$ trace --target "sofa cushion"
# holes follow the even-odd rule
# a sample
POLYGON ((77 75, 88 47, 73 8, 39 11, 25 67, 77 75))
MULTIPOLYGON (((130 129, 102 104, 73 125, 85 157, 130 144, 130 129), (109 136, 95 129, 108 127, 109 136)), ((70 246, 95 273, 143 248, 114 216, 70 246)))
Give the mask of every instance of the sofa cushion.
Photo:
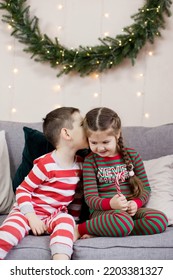
POLYGON ((5 136, 5 131, 0 131, 0 214, 4 214, 9 213, 14 201, 14 193, 12 189, 12 185, 10 173, 10 167, 8 150, 6 141, 5 136))
POLYGON ((74 244, 74 251, 72 259, 77 260, 130 260, 152 260, 161 259, 173 260, 173 227, 168 227, 165 232, 160 234, 139 236, 113 237, 98 237, 94 238, 82 239, 77 240, 74 244))
POLYGON ((147 173, 151 188, 151 195, 149 201, 146 206, 147 207, 162 211, 163 212, 167 215, 168 221, 168 225, 173 225, 173 155, 169 155, 157 159, 153 159, 148 161, 144 161, 144 165, 147 173))
POLYGON ((173 154, 173 146, 172 142, 173 136, 173 124, 164 124, 166 125, 162 125, 155 127, 138 127, 140 126, 132 127, 125 127, 122 129, 125 142, 126 145, 134 149, 139 152, 143 160, 148 160, 157 158, 168 155, 173 154))
POLYGON ((47 141, 43 133, 35 129, 34 129, 27 127, 23 127, 25 142, 25 143, 22 155, 22 162, 17 170, 17 171, 13 179, 13 186, 14 192, 18 186, 24 179, 33 167, 33 161, 37 158, 53 150, 54 149, 52 145, 47 141))
MULTIPOLYGON (((23 122, 7 121, 0 121, 0 130, 5 130, 6 141, 7 143, 10 161, 10 165, 11 177, 14 178, 14 176, 18 168, 22 161, 22 153, 24 146, 24 137, 23 128, 24 126, 28 126, 28 123, 23 122)), ((42 131, 42 122, 36 122, 34 123, 29 123, 29 127, 42 131)))

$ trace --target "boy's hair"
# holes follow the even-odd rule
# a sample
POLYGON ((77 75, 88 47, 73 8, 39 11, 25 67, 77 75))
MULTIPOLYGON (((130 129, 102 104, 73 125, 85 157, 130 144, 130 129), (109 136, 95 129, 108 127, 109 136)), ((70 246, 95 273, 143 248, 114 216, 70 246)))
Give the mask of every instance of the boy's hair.
MULTIPOLYGON (((83 126, 87 135, 87 137, 89 137, 92 131, 102 131, 109 130, 109 134, 115 136, 117 143, 117 149, 118 151, 122 156, 127 169, 129 172, 133 170, 133 165, 129 155, 126 149, 125 148, 121 130, 121 121, 117 113, 114 111, 108 108, 104 107, 99 107, 91 110, 87 113, 85 117, 83 122, 83 126), (120 134, 119 138, 118 139, 119 132, 120 134)), ((131 198, 137 197, 142 194, 143 190, 143 184, 141 180, 134 174, 133 176, 129 176, 129 181, 131 188, 131 190, 132 194, 128 196, 128 199, 133 199, 131 198)))
POLYGON ((55 147, 56 147, 59 141, 60 134, 63 127, 70 129, 72 129, 74 120, 72 115, 76 112, 79 112, 80 114, 80 110, 76 108, 72 107, 60 107, 62 108, 58 108, 48 113, 44 119, 43 117, 43 132, 49 142, 55 147))

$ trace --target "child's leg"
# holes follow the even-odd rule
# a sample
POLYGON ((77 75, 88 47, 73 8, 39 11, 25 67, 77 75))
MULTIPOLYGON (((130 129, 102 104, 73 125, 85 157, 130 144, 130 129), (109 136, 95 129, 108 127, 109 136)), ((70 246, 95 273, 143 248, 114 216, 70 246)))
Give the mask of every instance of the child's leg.
POLYGON ((53 258, 54 259, 70 259, 73 251, 73 247, 74 233, 75 222, 72 216, 66 213, 64 213, 60 212, 60 213, 47 223, 48 227, 48 231, 50 234, 50 246, 53 258))
POLYGON ((78 230, 81 237, 85 234, 100 236, 125 236, 130 234, 132 230, 134 225, 132 217, 127 213, 123 211, 117 210, 112 210, 108 211, 95 211, 92 215, 91 219, 83 223, 78 225, 78 230))
POLYGON ((6 219, 3 223, 0 228, 0 259, 4 259, 9 251, 11 250, 13 246, 15 246, 27 235, 30 228, 28 225, 28 222, 25 216, 21 213, 17 211, 16 212, 10 213, 6 219))
POLYGON ((146 208, 140 208, 134 217, 134 228, 131 234, 136 235, 149 235, 163 232, 164 231, 165 231, 168 224, 168 221, 166 215, 162 212, 157 210, 146 208))

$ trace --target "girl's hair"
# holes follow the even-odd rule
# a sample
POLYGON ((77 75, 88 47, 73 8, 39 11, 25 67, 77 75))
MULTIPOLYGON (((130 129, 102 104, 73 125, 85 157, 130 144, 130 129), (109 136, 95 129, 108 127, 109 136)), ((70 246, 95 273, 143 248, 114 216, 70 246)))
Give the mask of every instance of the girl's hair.
POLYGON ((71 107, 62 107, 57 109, 56 109, 48 113, 44 119, 43 117, 43 132, 49 142, 55 147, 56 147, 59 141, 60 133, 62 128, 65 127, 65 128, 72 129, 73 127, 73 122, 74 120, 72 115, 76 112, 80 112, 79 109, 71 107))
POLYGON ((100 108, 95 108, 89 111, 86 115, 83 122, 83 125, 87 135, 87 137, 89 137, 93 131, 102 131, 109 130, 109 134, 114 135, 116 139, 117 143, 117 148, 118 152, 122 155, 124 162, 129 173, 129 181, 131 189, 132 194, 128 196, 128 199, 131 199, 137 197, 142 194, 143 190, 143 184, 141 180, 137 177, 133 171, 133 165, 129 155, 125 147, 121 130, 121 121, 117 113, 110 109, 105 107, 98 107, 100 108), (120 135, 119 137, 118 139, 118 135, 120 135))

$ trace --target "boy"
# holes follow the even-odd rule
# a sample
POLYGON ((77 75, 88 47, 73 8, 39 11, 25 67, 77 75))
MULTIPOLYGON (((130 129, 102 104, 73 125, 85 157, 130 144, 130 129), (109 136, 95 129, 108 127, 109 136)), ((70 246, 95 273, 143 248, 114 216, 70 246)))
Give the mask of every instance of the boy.
MULTIPOLYGON (((22 240, 31 230, 34 235, 40 235, 46 233, 50 233, 50 247, 52 256, 54 260, 59 259, 70 259, 72 254, 73 243, 76 239, 74 228, 75 228, 75 222, 73 217, 68 212, 67 206, 73 201, 76 190, 82 175, 82 158, 76 155, 77 151, 88 147, 87 140, 82 125, 83 120, 78 109, 71 107, 63 107, 52 111, 43 119, 43 131, 47 139, 56 149, 52 152, 44 155, 38 158, 34 161, 34 165, 32 169, 19 186, 16 191, 16 202, 8 216, 0 228, 0 259, 4 259, 8 252, 22 240)), ((80 209, 80 205, 78 205, 76 216, 79 217, 80 209)))

